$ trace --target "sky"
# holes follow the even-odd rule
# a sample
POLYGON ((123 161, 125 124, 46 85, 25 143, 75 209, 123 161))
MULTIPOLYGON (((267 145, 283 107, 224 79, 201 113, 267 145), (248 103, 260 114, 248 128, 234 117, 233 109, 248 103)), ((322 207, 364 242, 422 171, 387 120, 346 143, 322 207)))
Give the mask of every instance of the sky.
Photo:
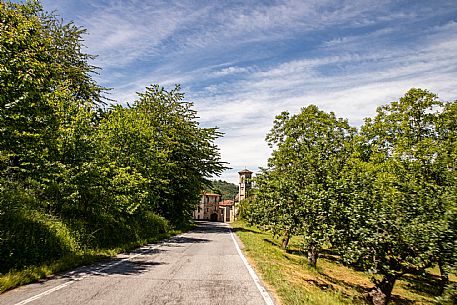
POLYGON ((339 117, 347 118, 352 126, 361 127, 364 118, 373 116, 378 106, 397 100, 413 87, 427 89, 437 94, 442 101, 457 100, 457 0, 412 1, 354 0, 347 1, 319 0, 210 1, 198 0, 181 1, 128 0, 42 0, 45 11, 55 11, 66 22, 71 21, 88 30, 84 38, 85 52, 98 56, 93 63, 102 69, 95 77, 99 84, 111 88, 109 97, 122 104, 135 101, 137 92, 142 92, 149 84, 158 84, 168 89, 180 84, 187 100, 194 103, 202 127, 218 127, 225 135, 217 141, 223 159, 232 169, 225 172, 218 178, 238 184, 237 172, 245 168, 255 171, 266 165, 271 152, 265 141, 265 136, 271 128, 275 117, 283 111, 298 113, 301 108, 313 104, 325 111, 332 111, 339 117))

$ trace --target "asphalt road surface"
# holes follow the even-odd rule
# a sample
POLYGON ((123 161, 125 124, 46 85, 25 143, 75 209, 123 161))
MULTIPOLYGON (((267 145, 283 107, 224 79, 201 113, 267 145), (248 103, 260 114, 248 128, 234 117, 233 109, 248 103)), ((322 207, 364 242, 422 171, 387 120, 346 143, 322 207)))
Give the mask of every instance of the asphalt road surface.
POLYGON ((0 295, 0 304, 44 304, 48 305, 57 304, 194 304, 222 305, 229 304, 249 305, 274 304, 251 268, 244 263, 245 259, 241 254, 228 225, 222 223, 200 222, 196 229, 163 242, 149 245, 129 254, 120 255, 113 260, 82 268, 36 283, 24 286, 0 295))

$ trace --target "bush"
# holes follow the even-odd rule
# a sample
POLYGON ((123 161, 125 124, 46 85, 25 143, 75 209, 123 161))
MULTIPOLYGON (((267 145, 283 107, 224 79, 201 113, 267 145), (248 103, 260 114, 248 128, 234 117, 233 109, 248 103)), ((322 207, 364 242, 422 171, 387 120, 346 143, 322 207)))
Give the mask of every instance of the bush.
POLYGON ((27 266, 40 264, 57 259, 68 253, 77 251, 79 246, 67 226, 58 219, 39 210, 34 208, 35 204, 33 195, 29 194, 25 191, 16 189, 0 190, 0 273, 8 272, 11 269, 21 269, 27 266))
POLYGON ((157 238, 169 232, 170 228, 168 221, 164 218, 152 212, 145 212, 132 215, 124 215, 116 217, 110 214, 98 215, 92 215, 84 219, 79 218, 72 220, 68 220, 71 228, 75 233, 81 246, 85 248, 99 249, 119 247, 127 244, 136 243, 143 243, 152 240, 157 240, 157 238))

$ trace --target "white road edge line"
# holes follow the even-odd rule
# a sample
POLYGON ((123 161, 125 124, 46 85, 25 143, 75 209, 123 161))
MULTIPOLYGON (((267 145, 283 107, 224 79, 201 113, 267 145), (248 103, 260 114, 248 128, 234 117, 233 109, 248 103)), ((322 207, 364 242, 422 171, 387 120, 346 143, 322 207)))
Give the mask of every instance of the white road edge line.
POLYGON ((41 298, 42 297, 64 288, 76 282, 88 277, 92 275, 100 274, 100 272, 109 269, 122 263, 137 257, 141 255, 156 249, 160 247, 163 244, 161 243, 145 249, 141 252, 123 259, 112 264, 106 266, 99 269, 96 269, 92 271, 88 271, 88 274, 84 274, 78 277, 73 278, 67 282, 45 291, 13 305, 24 305, 41 298))
POLYGON ((229 228, 231 236, 232 239, 235 245, 236 249, 244 264, 248 270, 251 277, 256 285, 256 286, 260 292, 264 300, 267 305, 275 305, 271 297, 265 288, 262 284, 259 278, 253 269, 248 262, 246 258, 242 252, 234 236, 233 231, 229 228))

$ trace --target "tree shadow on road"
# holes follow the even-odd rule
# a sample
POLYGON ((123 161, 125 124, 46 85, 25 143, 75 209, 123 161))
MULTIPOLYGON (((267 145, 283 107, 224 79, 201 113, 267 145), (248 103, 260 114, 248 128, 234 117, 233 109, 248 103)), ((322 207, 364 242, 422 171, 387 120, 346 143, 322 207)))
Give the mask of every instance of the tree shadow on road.
POLYGON ((191 243, 189 244, 200 243, 205 243, 210 241, 210 240, 202 238, 196 238, 180 236, 178 236, 173 238, 169 241, 172 243, 184 244, 191 243))
POLYGON ((129 256, 110 258, 104 259, 94 264, 80 267, 72 271, 54 275, 38 281, 39 284, 43 284, 49 280, 58 279, 78 279, 90 276, 104 276, 114 274, 121 274, 125 275, 142 273, 146 272, 156 266, 166 264, 162 262, 152 261, 148 255, 154 255, 158 253, 168 251, 163 249, 148 249, 140 251, 134 251, 130 253, 130 255, 141 254, 138 256, 129 260, 129 256))
POLYGON ((195 233, 200 233, 204 234, 213 233, 226 233, 230 232, 228 227, 219 225, 222 223, 212 222, 195 222, 197 223, 197 227, 188 232, 195 233))
POLYGON ((152 270, 156 266, 163 265, 167 263, 162 262, 143 260, 129 260, 121 263, 117 265, 102 271, 94 273, 94 275, 132 275, 141 274, 152 270))

